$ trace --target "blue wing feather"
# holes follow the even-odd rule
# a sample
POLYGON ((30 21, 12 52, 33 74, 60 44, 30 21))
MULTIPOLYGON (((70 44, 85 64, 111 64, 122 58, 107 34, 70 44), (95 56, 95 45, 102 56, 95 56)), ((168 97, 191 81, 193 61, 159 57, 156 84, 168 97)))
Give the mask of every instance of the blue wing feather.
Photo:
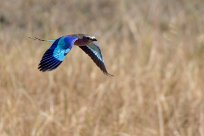
POLYGON ((43 72, 52 70, 58 66, 63 62, 57 59, 53 56, 53 52, 54 50, 52 49, 48 49, 44 54, 42 60, 40 62, 38 69, 43 72), (53 66, 51 65, 56 64, 53 66))
POLYGON ((97 56, 98 60, 99 58, 101 62, 102 61, 104 64, 104 61, 100 48, 97 44, 97 42, 93 42, 93 43, 88 45, 89 49, 91 49, 93 53, 97 56))
POLYGON ((73 44, 76 39, 76 37, 72 38, 74 37, 70 37, 66 36, 68 37, 61 37, 56 40, 55 41, 52 45, 44 54, 39 64, 38 70, 39 68, 39 70, 44 72, 46 71, 50 71, 55 69, 62 63, 66 56, 70 51, 74 44, 73 44))

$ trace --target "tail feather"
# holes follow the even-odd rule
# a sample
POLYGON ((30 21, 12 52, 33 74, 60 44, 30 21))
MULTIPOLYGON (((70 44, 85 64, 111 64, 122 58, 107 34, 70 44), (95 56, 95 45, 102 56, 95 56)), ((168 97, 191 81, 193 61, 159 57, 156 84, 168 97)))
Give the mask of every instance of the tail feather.
POLYGON ((29 38, 35 40, 44 41, 48 42, 52 42, 52 43, 56 40, 47 40, 36 37, 32 37, 26 36, 29 38))

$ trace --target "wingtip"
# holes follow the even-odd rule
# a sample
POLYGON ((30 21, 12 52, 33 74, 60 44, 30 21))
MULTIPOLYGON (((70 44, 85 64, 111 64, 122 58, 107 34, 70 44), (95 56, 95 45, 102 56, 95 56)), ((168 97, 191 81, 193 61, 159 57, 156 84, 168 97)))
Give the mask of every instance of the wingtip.
POLYGON ((41 65, 39 63, 38 68, 38 70, 41 72, 46 72, 46 70, 42 69, 41 65))
POLYGON ((52 69, 44 69, 40 66, 38 66, 38 69, 39 71, 45 73, 43 72, 48 72, 54 70, 52 69))
POLYGON ((115 76, 111 74, 107 72, 108 73, 104 72, 105 75, 109 77, 113 77, 115 76))

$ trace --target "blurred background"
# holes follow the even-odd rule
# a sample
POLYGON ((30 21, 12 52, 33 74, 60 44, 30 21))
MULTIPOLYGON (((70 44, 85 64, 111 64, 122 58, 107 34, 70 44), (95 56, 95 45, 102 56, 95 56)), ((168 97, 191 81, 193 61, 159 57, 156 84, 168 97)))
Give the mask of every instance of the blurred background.
POLYGON ((59 1, 53 0, 0 0, 0 106, 0 136, 7 136, 128 136, 204 136, 204 13, 204 0, 102 0, 98 1, 94 0, 63 0, 59 1), (60 36, 75 33, 83 33, 96 36, 101 46, 107 69, 115 77, 107 77, 99 70, 88 56, 77 47, 73 48, 59 68, 52 72, 41 73, 37 68, 40 59, 50 43, 31 40, 26 36, 36 36, 45 39, 55 39, 60 36))

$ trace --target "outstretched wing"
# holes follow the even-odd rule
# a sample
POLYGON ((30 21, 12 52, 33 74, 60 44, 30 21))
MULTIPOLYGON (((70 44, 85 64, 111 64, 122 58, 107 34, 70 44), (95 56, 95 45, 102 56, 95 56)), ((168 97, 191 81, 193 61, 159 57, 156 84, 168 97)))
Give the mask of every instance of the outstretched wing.
POLYGON ((111 76, 112 76, 112 75, 108 73, 105 66, 103 57, 100 49, 98 45, 97 46, 97 42, 93 42, 91 43, 86 46, 79 46, 85 53, 89 55, 96 65, 102 70, 104 74, 111 76))
POLYGON ((73 46, 71 46, 64 48, 64 41, 63 43, 64 39, 65 38, 58 38, 52 45, 44 54, 39 64, 39 65, 38 69, 43 72, 48 71, 54 70, 55 69, 62 63, 65 58, 65 57, 70 51, 72 47, 73 46))

